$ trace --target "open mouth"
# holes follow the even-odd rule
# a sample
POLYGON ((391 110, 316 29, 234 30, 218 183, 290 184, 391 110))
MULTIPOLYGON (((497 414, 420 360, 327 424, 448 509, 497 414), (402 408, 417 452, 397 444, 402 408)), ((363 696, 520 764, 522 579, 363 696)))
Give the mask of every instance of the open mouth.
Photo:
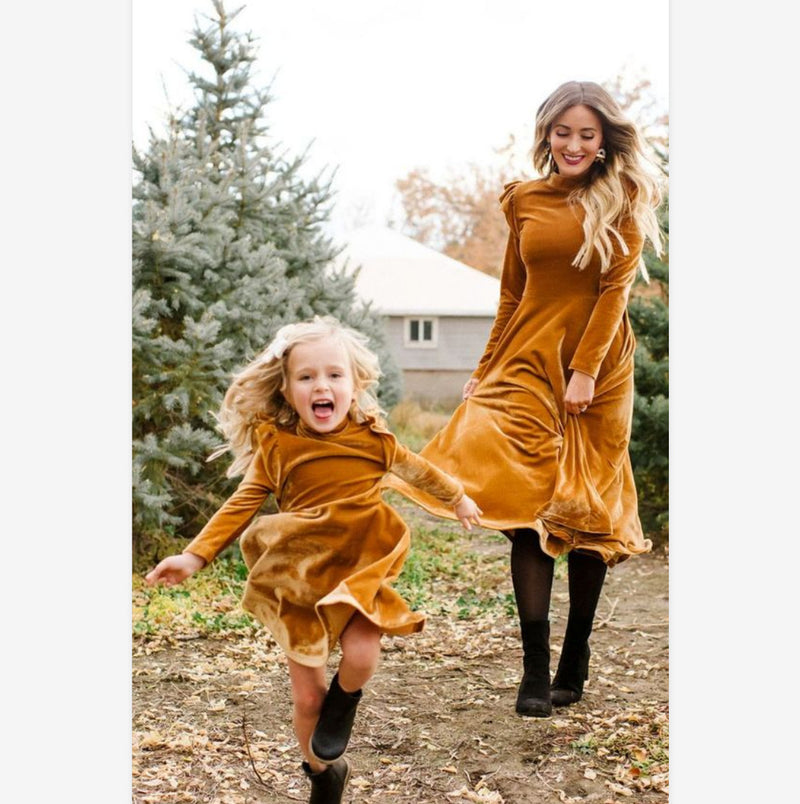
POLYGON ((311 403, 312 411, 317 418, 324 419, 330 418, 332 416, 334 409, 334 403, 330 400, 321 400, 311 403))

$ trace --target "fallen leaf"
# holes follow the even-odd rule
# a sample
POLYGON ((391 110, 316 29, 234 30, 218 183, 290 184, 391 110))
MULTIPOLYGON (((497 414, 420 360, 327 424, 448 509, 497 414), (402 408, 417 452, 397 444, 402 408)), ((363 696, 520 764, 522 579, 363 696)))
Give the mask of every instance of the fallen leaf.
POLYGON ((627 797, 632 797, 633 793, 631 790, 624 786, 607 781, 606 784, 614 793, 627 797))
POLYGON ((165 740, 162 734, 156 730, 143 736, 139 742, 139 746, 141 749, 148 750, 159 747, 163 747, 165 744, 165 740))

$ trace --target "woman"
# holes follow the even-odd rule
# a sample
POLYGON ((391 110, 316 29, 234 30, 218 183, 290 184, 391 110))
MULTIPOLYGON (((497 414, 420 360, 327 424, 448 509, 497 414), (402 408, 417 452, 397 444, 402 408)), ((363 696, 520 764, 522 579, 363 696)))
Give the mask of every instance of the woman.
MULTIPOLYGON (((542 179, 507 184, 500 200, 510 228, 502 275, 500 303, 485 351, 450 422, 420 453, 431 462, 458 478, 483 509, 482 525, 501 530, 511 539, 511 569, 524 649, 524 672, 515 707, 520 715, 541 717, 580 699, 588 673, 590 632, 607 567, 652 548, 642 532, 628 450, 632 417, 634 338, 625 306, 639 266, 645 237, 660 251, 661 239, 655 211, 661 199, 657 181, 645 169, 646 158, 639 133, 606 90, 592 82, 567 82, 550 95, 537 111, 533 162, 542 179), (551 686, 549 667, 549 610, 555 557, 568 552, 569 615, 560 661, 551 686)), ((389 484, 439 515, 448 515, 436 501, 394 480, 389 484)))

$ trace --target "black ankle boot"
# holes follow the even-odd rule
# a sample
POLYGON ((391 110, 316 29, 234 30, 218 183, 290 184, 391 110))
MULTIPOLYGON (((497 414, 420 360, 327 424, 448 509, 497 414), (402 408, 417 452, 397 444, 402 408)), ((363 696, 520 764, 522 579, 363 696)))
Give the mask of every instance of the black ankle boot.
POLYGON ((311 781, 311 795, 308 804, 340 804, 351 771, 349 763, 346 758, 340 758, 323 771, 314 773, 307 762, 302 762, 302 767, 305 774, 311 781))
POLYGON ((584 683, 588 678, 588 668, 591 651, 588 642, 592 627, 592 618, 585 618, 569 617, 563 647, 556 674, 552 682, 551 693, 552 706, 561 707, 575 703, 581 699, 584 683))
POLYGON ((353 726, 357 706, 362 696, 361 690, 350 693, 345 692, 339 685, 337 673, 332 680, 322 706, 321 712, 310 742, 311 754, 320 761, 328 763, 338 759, 345 752, 353 726))
POLYGON ((549 717, 552 713, 549 664, 550 657, 549 646, 549 621, 529 621, 521 623, 521 628, 524 656, 524 674, 519 687, 515 711, 522 716, 549 717))

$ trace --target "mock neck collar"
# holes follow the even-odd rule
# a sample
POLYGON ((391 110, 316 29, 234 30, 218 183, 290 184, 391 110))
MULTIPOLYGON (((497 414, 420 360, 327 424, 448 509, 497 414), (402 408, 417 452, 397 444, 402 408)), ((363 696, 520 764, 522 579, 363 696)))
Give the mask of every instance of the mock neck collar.
POLYGON ((327 432, 319 432, 308 426, 300 419, 298 418, 296 429, 297 435, 307 437, 323 439, 339 435, 346 431, 353 423, 349 414, 345 418, 341 425, 334 430, 327 432))
POLYGON ((572 176, 568 177, 552 171, 545 180, 548 186, 561 190, 572 190, 580 187, 584 185, 585 176, 582 174, 578 176, 572 176))

